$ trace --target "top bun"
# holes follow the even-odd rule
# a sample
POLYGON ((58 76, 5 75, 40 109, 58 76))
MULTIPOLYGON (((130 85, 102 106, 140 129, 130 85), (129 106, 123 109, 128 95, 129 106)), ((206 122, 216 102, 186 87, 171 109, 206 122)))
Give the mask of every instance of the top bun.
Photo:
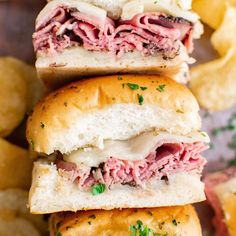
POLYGON ((151 75, 113 75, 88 79, 75 82, 50 94, 37 105, 28 121, 27 130, 27 138, 32 147, 35 151, 50 154, 57 150, 63 153, 68 153, 81 147, 87 146, 91 146, 103 147, 103 140, 126 140, 143 132, 153 130, 160 130, 175 134, 185 135, 191 132, 199 130, 201 126, 198 103, 190 91, 184 86, 168 78, 151 75))
MULTIPOLYGON (((131 227, 133 226, 137 226, 137 221, 145 227, 147 227, 155 232, 159 235, 174 236, 174 235, 183 236, 202 236, 199 220, 195 210, 191 205, 187 205, 183 206, 169 207, 162 208, 136 209, 129 209, 105 211, 100 210, 98 211, 80 211, 76 213, 67 212, 52 214, 49 226, 51 235, 56 235, 60 232, 62 236, 80 235, 93 236, 91 235, 116 236, 128 236, 132 234, 131 227)), ((141 235, 139 231, 137 229, 137 235, 141 235)), ((151 236, 155 234, 147 234, 151 236)))

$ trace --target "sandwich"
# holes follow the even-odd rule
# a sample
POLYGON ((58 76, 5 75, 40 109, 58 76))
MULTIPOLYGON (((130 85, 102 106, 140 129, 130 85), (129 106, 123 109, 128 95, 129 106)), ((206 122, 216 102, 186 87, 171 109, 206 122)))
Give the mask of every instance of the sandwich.
POLYGON ((217 236, 232 236, 236 235, 236 223, 235 225, 236 219, 236 167, 231 167, 224 170, 209 174, 203 179, 206 185, 206 189, 205 190, 208 202, 212 207, 215 213, 215 215, 213 219, 213 223, 215 227, 217 236))
POLYGON ((114 75, 78 81, 68 85, 50 94, 37 105, 29 118, 27 126, 27 138, 30 145, 41 157, 34 164, 32 185, 30 190, 29 205, 32 213, 45 213, 94 209, 135 208, 183 205, 201 201, 205 199, 204 186, 200 179, 201 173, 206 161, 201 152, 208 148, 205 143, 210 142, 207 134, 200 131, 201 123, 198 103, 190 91, 184 86, 168 78, 154 75, 128 75, 118 76, 114 75))
POLYGON ((32 36, 34 48, 37 56, 36 67, 40 78, 49 86, 60 85, 71 80, 86 76, 122 73, 151 73, 167 75, 182 83, 186 83, 189 78, 188 73, 188 63, 192 63, 195 61, 188 56, 193 50, 193 39, 199 38, 203 31, 202 25, 200 24, 198 15, 191 11, 191 0, 111 0, 107 1, 101 0, 54 0, 49 2, 39 14, 36 20, 35 31, 32 36))
POLYGON ((140 235, 151 236, 173 236, 177 235, 186 236, 202 236, 200 223, 197 215, 194 209, 190 204, 185 206, 160 208, 140 209, 129 209, 105 211, 104 210, 84 211, 74 213, 68 212, 58 213, 52 214, 49 225, 50 229, 50 235, 53 236, 57 235, 66 236, 71 236, 84 235, 89 236, 100 235, 107 236, 111 235, 116 236, 136 236, 140 235))

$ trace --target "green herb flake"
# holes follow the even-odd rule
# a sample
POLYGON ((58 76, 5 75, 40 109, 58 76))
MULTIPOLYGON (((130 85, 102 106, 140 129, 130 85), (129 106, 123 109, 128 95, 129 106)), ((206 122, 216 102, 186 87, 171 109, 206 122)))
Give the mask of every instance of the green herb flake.
POLYGON ((150 235, 155 236, 168 236, 168 234, 162 234, 154 232, 155 231, 147 226, 143 225, 143 222, 141 220, 137 220, 136 225, 130 226, 130 230, 131 232, 130 236, 152 236, 150 235))
POLYGON ((91 225, 91 221, 88 221, 88 224, 91 225))
POLYGON ((204 132, 200 132, 200 133, 203 137, 207 137, 207 134, 204 132))
POLYGON ((164 92, 166 85, 164 84, 159 85, 156 89, 157 90, 160 92, 164 92))
POLYGON ((139 89, 139 85, 138 84, 128 83, 127 82, 127 86, 132 90, 135 90, 139 89))
POLYGON ((98 195, 104 192, 106 187, 105 184, 100 183, 95 185, 92 187, 92 195, 98 195))
POLYGON ((96 217, 94 214, 89 216, 88 217, 88 218, 93 219, 97 218, 96 217))
POLYGON ((176 227, 178 224, 176 220, 177 219, 173 219, 172 222, 176 227))
POLYGON ((57 232, 55 236, 62 236, 61 232, 57 232))
POLYGON ((140 86, 140 89, 143 91, 147 89, 147 87, 144 87, 140 86))
POLYGON ((35 148, 33 139, 30 139, 29 142, 30 145, 33 151, 34 151, 35 148))
POLYGON ((144 99, 142 95, 138 94, 137 93, 138 101, 139 105, 142 105, 144 101, 144 99))
POLYGON ((124 79, 120 76, 118 76, 117 78, 118 80, 122 80, 124 79))
POLYGON ((43 128, 45 127, 45 124, 42 122, 40 122, 40 127, 43 128))
POLYGON ((130 236, 136 236, 137 234, 137 228, 136 230, 135 226, 130 226, 130 230, 131 232, 130 236))

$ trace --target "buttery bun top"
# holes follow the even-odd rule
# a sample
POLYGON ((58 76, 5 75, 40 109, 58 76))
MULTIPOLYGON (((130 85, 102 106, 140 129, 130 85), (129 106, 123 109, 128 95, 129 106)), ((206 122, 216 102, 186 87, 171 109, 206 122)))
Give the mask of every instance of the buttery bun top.
POLYGON ((160 130, 175 134, 186 135, 191 132, 199 130, 201 126, 200 118, 198 113, 199 107, 195 98, 189 90, 184 86, 168 78, 158 76, 146 75, 113 75, 88 79, 75 82, 60 89, 52 93, 42 100, 35 108, 32 115, 28 120, 27 131, 27 138, 32 147, 35 151, 50 154, 57 150, 63 153, 68 153, 81 147, 88 146, 92 146, 103 147, 103 140, 125 140, 135 136, 143 132, 153 130, 160 130))
POLYGON ((75 213, 61 213, 53 214, 50 219, 50 231, 51 235, 55 235, 60 232, 62 236, 77 235, 88 235, 86 236, 98 235, 109 236, 107 235, 117 236, 121 235, 126 236, 130 236, 132 233, 131 228, 137 228, 135 235, 139 235, 141 226, 146 227, 160 235, 174 236, 175 235, 188 236, 192 235, 197 236, 202 236, 199 220, 195 211, 191 205, 185 205, 186 206, 160 208, 140 209, 129 209, 105 211, 82 211, 75 213))

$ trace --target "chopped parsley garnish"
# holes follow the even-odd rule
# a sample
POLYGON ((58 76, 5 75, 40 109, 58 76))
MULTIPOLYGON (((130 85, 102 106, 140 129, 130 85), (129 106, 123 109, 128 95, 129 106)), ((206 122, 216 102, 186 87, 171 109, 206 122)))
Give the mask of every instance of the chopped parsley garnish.
POLYGON ((91 225, 91 221, 88 221, 88 224, 91 225))
POLYGON ((157 90, 160 92, 164 92, 166 85, 164 84, 159 85, 156 89, 157 90))
POLYGON ((142 105, 144 101, 144 99, 142 95, 138 94, 137 93, 138 101, 139 105, 142 105))
POLYGON ((203 137, 207 137, 207 134, 204 132, 200 132, 200 133, 203 137))
POLYGON ((135 90, 139 89, 139 85, 138 84, 128 83, 127 82, 128 87, 133 90, 135 90))
POLYGON ((172 222, 176 227, 178 224, 176 220, 177 219, 173 219, 172 222))
POLYGON ((45 124, 41 122, 40 125, 41 128, 44 128, 45 126, 45 124))
POLYGON ((140 89, 143 91, 147 89, 147 87, 144 87, 140 86, 140 89))
POLYGON ((34 148, 34 143, 33 139, 30 139, 29 143, 33 151, 34 151, 35 147, 34 148))
POLYGON ((91 215, 87 218, 93 219, 97 218, 96 217, 94 214, 92 215, 91 215))
POLYGON ((118 76, 117 78, 118 80, 122 80, 124 79, 120 76, 118 76))
POLYGON ((166 234, 164 234, 156 233, 155 231, 151 229, 147 226, 143 225, 143 222, 141 220, 137 220, 136 225, 134 225, 130 226, 130 230, 131 232, 130 236, 168 236, 167 232, 166 234))
POLYGON ((98 184, 97 184, 93 186, 92 187, 92 195, 98 195, 104 192, 106 187, 105 184, 100 183, 98 184))
POLYGON ((55 236, 62 236, 61 232, 57 232, 55 236))
POLYGON ((154 2, 154 4, 157 4, 158 1, 156 0, 154 2))

